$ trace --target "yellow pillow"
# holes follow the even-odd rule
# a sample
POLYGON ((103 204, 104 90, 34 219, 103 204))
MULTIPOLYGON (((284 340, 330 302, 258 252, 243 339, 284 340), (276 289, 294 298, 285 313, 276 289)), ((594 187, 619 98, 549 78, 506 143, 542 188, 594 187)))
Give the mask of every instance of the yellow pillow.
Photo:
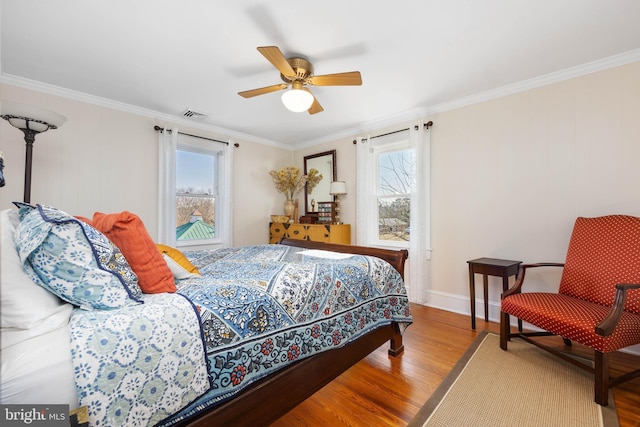
POLYGON ((157 247, 162 254, 166 254, 188 272, 196 274, 201 275, 197 268, 188 260, 184 254, 177 249, 166 245, 160 244, 156 244, 157 247))

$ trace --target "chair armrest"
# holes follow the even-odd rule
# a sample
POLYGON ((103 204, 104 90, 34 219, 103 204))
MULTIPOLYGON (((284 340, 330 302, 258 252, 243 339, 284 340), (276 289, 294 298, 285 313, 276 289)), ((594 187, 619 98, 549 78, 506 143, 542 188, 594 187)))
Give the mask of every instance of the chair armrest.
POLYGON ((522 292, 521 291, 521 287, 522 287, 527 268, 548 267, 564 267, 564 263, 548 263, 544 263, 524 264, 520 265, 518 273, 514 285, 506 291, 501 295, 501 300, 508 296, 522 292))
POLYGON ((605 336, 611 335, 617 325, 624 310, 627 290, 640 289, 640 284, 616 284, 616 293, 614 298, 614 302, 607 316, 595 327, 595 331, 598 335, 605 336))

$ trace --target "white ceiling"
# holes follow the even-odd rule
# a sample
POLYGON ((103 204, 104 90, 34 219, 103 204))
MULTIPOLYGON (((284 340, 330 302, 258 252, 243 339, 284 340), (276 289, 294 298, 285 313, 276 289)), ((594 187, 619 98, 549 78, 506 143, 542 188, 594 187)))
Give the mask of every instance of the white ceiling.
POLYGON ((226 129, 262 140, 295 146, 363 130, 370 124, 392 119, 421 117, 433 107, 640 48, 640 0, 400 0, 390 4, 361 0, 325 0, 321 2, 174 0, 1 0, 1 70, 4 81, 31 80, 177 117, 187 108, 210 115, 198 125, 226 129), (360 70, 364 85, 353 87, 311 87, 325 111, 315 115, 288 112, 281 103, 279 91, 245 100, 237 92, 280 83, 279 72, 257 51, 255 47, 277 45, 287 57, 304 55, 314 64, 316 75, 360 70))

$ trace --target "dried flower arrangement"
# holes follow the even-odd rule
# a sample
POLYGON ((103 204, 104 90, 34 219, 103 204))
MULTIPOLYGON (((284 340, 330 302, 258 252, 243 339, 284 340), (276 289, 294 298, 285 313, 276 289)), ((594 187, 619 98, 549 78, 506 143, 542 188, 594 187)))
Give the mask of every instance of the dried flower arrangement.
POLYGON ((282 168, 278 171, 273 170, 269 172, 279 193, 284 193, 287 200, 292 200, 301 190, 307 183, 307 194, 311 194, 313 189, 323 178, 322 174, 314 168, 311 169, 307 175, 302 175, 299 168, 292 166, 282 168))

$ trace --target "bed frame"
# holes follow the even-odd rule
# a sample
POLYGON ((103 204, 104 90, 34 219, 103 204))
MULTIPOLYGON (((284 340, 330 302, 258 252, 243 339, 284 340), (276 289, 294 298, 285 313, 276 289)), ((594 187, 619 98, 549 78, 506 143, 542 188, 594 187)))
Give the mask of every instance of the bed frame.
MULTIPOLYGON (((291 365, 262 379, 248 389, 194 419, 185 421, 182 425, 193 427, 217 425, 249 426, 268 425, 275 421, 386 342, 390 342, 389 355, 398 356, 404 351, 399 324, 393 323, 372 331, 363 337, 343 347, 324 352, 291 365)), ((357 246, 322 243, 303 240, 283 239, 278 243, 286 245, 311 249, 327 250, 337 252, 376 256, 387 261, 404 277, 404 265, 408 255, 407 250, 390 250, 357 246)))

